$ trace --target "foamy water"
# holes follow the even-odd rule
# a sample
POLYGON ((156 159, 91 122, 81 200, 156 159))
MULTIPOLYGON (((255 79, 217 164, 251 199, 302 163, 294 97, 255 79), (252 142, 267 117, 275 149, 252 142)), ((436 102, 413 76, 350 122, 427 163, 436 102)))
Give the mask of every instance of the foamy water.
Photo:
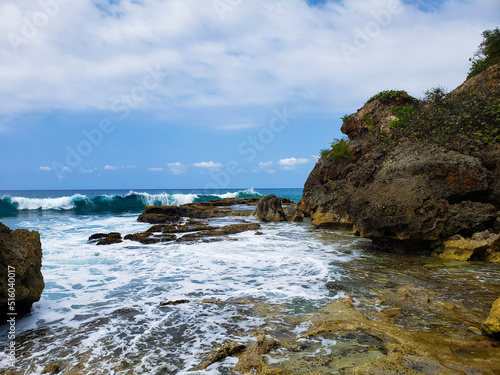
MULTIPOLYGON (((57 361, 68 368, 84 361, 88 374, 119 374, 131 369, 135 373, 184 373, 198 365, 214 346, 233 340, 248 340, 249 333, 262 328, 265 319, 251 310, 259 302, 284 306, 290 313, 304 311, 321 305, 334 298, 325 287, 325 283, 337 277, 340 265, 353 258, 339 250, 341 242, 323 242, 320 231, 313 232, 308 224, 283 223, 262 225, 263 235, 255 235, 255 230, 231 236, 239 240, 209 243, 144 245, 130 241, 107 246, 88 245, 87 240, 92 233, 117 231, 124 234, 145 231, 150 225, 136 222, 136 214, 124 214, 117 216, 54 216, 22 221, 19 226, 39 230, 42 236, 43 250, 43 273, 46 284, 41 301, 35 304, 32 314, 19 321, 16 327, 19 345, 17 366, 28 374, 40 374, 45 365, 57 361), (189 303, 161 308, 159 302, 188 299, 189 303), (218 300, 222 303, 203 303, 204 299, 218 300)), ((235 359, 229 358, 198 373, 209 374, 233 373, 229 370, 235 359)), ((234 223, 228 219, 213 220, 215 226, 234 223)), ((0 369, 7 365, 7 357, 0 353, 0 369)), ((7 332, 5 326, 0 334, 3 340, 7 332)))

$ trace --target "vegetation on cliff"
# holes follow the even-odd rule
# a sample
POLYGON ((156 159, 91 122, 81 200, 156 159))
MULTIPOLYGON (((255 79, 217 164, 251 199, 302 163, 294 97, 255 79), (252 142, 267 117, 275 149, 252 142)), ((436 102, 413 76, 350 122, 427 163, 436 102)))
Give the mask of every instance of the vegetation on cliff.
POLYGON ((478 151, 488 146, 500 143, 500 90, 498 89, 487 95, 480 93, 463 91, 447 93, 441 88, 434 88, 426 93, 425 99, 415 102, 414 106, 393 107, 391 111, 398 118, 390 123, 391 129, 395 130, 393 136, 398 137, 404 136, 419 143, 424 142, 431 142, 439 144, 448 144, 448 148, 460 148, 464 146, 474 151, 478 151))
POLYGON ((483 41, 480 45, 478 49, 470 60, 471 62, 471 66, 467 79, 471 78, 476 75, 484 71, 491 66, 495 64, 500 63, 500 29, 498 28, 492 30, 487 30, 482 33, 483 41))
POLYGON ((325 149, 321 150, 321 156, 328 156, 332 161, 336 162, 340 160, 340 159, 344 159, 353 160, 353 157, 350 150, 349 145, 349 140, 344 138, 340 139, 334 139, 330 145, 330 149, 325 149))

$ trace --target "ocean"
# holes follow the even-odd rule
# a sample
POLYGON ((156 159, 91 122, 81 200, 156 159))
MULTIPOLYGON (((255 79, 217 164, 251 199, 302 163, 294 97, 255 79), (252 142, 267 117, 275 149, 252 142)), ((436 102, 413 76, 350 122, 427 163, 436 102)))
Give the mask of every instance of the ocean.
MULTIPOLYGON (((214 349, 232 341, 244 344, 255 339, 254 332, 265 332, 279 338, 298 336, 308 331, 312 322, 298 318, 346 295, 343 291, 333 290, 327 286, 339 281, 372 287, 381 276, 394 281, 400 277, 415 286, 432 287, 457 299, 475 296, 475 306, 483 307, 492 300, 489 294, 468 282, 472 277, 484 279, 484 288, 491 284, 498 285, 499 269, 481 262, 468 266, 447 264, 445 268, 440 260, 400 258, 394 266, 394 257, 379 256, 370 248, 370 241, 354 236, 349 232, 313 228, 307 220, 303 223, 262 223, 261 236, 252 231, 231 235, 231 241, 207 243, 162 243, 145 245, 127 240, 119 244, 99 246, 88 242, 89 235, 100 232, 119 232, 125 234, 145 231, 150 225, 136 220, 146 205, 173 205, 231 197, 259 197, 271 194, 298 202, 302 193, 301 189, 253 189, 213 190, 176 190, 0 191, 0 221, 12 229, 23 228, 40 231, 43 250, 42 271, 46 285, 40 301, 34 304, 33 312, 16 323, 16 371, 25 374, 41 374, 46 366, 57 362, 64 373, 77 368, 79 374, 235 374, 233 368, 238 359, 233 357, 214 363, 204 370, 193 371, 214 349), (415 262, 420 262, 425 275, 407 276, 415 262), (189 300, 180 305, 160 307, 162 301, 189 300), (444 286, 442 280, 455 277, 452 286, 444 286)), ((6 352, 8 327, 4 325, 0 329, 0 369, 10 368, 6 352)), ((247 221, 256 222, 254 217, 214 218, 211 223, 219 226, 247 221)))

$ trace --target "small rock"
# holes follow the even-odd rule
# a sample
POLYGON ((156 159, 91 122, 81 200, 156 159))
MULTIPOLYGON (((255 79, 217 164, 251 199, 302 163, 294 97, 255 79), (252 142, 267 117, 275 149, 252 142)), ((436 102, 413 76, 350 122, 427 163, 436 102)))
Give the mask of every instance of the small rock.
POLYGON ((61 367, 59 363, 57 362, 45 366, 45 367, 42 372, 42 374, 56 374, 60 372, 61 371, 61 367))
POLYGON ((98 239, 96 245, 108 245, 112 244, 121 243, 122 241, 122 237, 120 233, 116 232, 114 232, 107 234, 103 234, 99 233, 91 236, 89 239, 90 243, 98 239))

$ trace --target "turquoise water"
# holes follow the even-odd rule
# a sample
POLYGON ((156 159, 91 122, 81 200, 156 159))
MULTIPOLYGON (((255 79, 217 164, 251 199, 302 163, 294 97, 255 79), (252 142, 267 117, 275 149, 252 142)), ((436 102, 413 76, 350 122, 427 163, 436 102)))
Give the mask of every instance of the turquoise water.
POLYGON ((176 205, 195 202, 203 202, 225 198, 238 197, 259 197, 272 194, 298 202, 302 194, 302 189, 251 189, 213 190, 190 189, 176 190, 169 189, 161 190, 70 190, 54 191, 50 190, 36 191, 0 191, 0 219, 8 218, 50 216, 59 214, 68 215, 99 215, 129 213, 139 213, 143 211, 146 205, 176 205))

